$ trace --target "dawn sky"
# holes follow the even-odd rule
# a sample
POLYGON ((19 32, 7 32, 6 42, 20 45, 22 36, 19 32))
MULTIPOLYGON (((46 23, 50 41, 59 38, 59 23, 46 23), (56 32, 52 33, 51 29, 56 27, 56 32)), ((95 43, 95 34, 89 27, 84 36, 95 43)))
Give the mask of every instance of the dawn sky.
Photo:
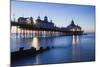
POLYGON ((52 18, 54 24, 59 27, 63 27, 61 26, 65 27, 70 24, 71 20, 73 19, 75 23, 76 24, 77 24, 82 27, 82 28, 84 31, 93 32, 95 31, 95 7, 93 6, 85 6, 75 5, 69 4, 71 5, 67 4, 60 4, 48 3, 32 2, 16 1, 11 1, 11 18, 13 21, 13 14, 14 14, 17 21, 18 17, 33 17, 35 21, 39 15, 43 21, 44 17, 44 16, 48 16, 48 18, 49 22, 52 18))

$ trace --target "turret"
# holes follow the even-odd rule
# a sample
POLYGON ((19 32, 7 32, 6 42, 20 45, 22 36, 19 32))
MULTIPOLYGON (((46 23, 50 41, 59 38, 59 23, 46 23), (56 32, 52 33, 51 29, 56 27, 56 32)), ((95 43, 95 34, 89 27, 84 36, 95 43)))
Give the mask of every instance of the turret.
POLYGON ((46 15, 44 18, 45 23, 46 22, 48 22, 48 17, 46 15))
POLYGON ((40 20, 40 16, 39 15, 37 19, 40 20))
POLYGON ((33 24, 34 24, 34 21, 32 17, 30 17, 30 23, 33 24))

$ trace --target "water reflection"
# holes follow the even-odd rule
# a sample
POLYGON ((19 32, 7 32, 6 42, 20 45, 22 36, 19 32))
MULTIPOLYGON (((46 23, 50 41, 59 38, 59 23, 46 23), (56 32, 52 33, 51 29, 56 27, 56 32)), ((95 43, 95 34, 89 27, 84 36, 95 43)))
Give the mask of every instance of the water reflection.
POLYGON ((17 61, 15 61, 15 65, 27 65, 34 64, 32 65, 37 64, 41 64, 56 63, 60 63, 64 62, 65 63, 70 62, 85 61, 90 61, 95 60, 95 43, 94 45, 95 40, 94 40, 95 38, 93 34, 92 35, 88 35, 76 36, 70 36, 54 37, 50 37, 44 38, 38 37, 23 39, 17 40, 15 39, 11 40, 11 48, 14 52, 17 49, 19 49, 19 47, 23 47, 24 45, 25 49, 31 47, 29 48, 34 47, 37 49, 35 50, 39 50, 41 46, 42 47, 45 48, 47 46, 52 47, 50 46, 54 46, 54 48, 52 48, 49 50, 31 57, 27 58, 23 58, 22 60, 20 59, 17 61))
POLYGON ((39 50, 40 48, 39 43, 39 39, 36 37, 32 39, 32 47, 36 48, 36 50, 39 50))
POLYGON ((80 55, 79 42, 79 36, 77 36, 73 35, 72 38, 72 61, 74 61, 78 60, 80 55))
POLYGON ((79 36, 77 35, 75 36, 74 34, 72 37, 72 45, 80 44, 79 43, 79 36))
POLYGON ((34 64, 39 64, 40 63, 39 56, 38 54, 35 58, 35 60, 34 64))

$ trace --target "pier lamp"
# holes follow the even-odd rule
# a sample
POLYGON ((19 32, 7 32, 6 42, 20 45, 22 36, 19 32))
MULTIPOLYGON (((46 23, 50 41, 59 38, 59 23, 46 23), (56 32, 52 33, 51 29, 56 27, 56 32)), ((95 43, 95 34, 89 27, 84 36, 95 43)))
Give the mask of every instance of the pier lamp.
POLYGON ((74 32, 76 30, 74 28, 70 30, 74 32))

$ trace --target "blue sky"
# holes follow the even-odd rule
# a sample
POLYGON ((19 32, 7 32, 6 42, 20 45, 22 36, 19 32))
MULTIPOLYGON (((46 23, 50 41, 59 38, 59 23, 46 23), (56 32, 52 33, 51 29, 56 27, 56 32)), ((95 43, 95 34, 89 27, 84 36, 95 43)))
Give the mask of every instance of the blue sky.
POLYGON ((80 5, 64 4, 47 3, 33 2, 16 1, 15 1, 11 1, 11 18, 13 21, 13 14, 15 14, 16 21, 18 17, 29 17, 31 16, 35 19, 37 19, 38 15, 39 17, 40 15, 41 19, 44 19, 44 16, 48 16, 48 20, 50 21, 52 19, 55 25, 61 27, 63 27, 61 26, 65 27, 70 24, 71 20, 73 19, 75 23, 76 24, 77 24, 82 27, 83 30, 89 32, 94 32, 95 28, 95 7, 93 6, 86 6, 86 5, 84 6, 80 5))

